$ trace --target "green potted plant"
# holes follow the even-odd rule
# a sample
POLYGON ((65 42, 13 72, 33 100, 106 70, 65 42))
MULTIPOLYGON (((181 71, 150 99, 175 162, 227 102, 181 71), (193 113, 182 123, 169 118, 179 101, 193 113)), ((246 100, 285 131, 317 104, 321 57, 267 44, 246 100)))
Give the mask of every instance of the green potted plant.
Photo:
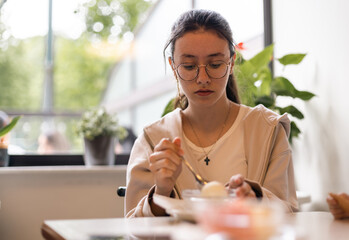
MULTIPOLYGON (((255 106, 259 104, 263 104, 266 107, 280 114, 286 113, 290 114, 293 118, 302 119, 304 118, 303 113, 293 105, 282 107, 278 105, 277 98, 281 96, 300 99, 304 101, 308 101, 316 95, 307 91, 301 91, 295 88, 293 84, 288 79, 283 76, 272 76, 272 75, 269 65, 273 59, 274 43, 264 48, 264 49, 249 60, 245 60, 239 52, 237 52, 237 57, 235 61, 235 74, 239 88, 239 92, 242 103, 249 106, 255 106)), ((275 59, 285 67, 289 65, 296 65, 300 63, 307 54, 299 53, 297 54, 288 54, 280 58, 275 59)), ((291 119, 291 133, 289 139, 291 144, 293 137, 298 137, 301 131, 297 126, 296 122, 291 119)))
POLYGON ((18 116, 14 117, 8 124, 7 121, 9 120, 8 116, 4 113, 0 111, 1 114, 0 119, 0 167, 7 167, 9 162, 8 149, 8 142, 6 136, 15 126, 20 118, 20 116, 18 116))
MULTIPOLYGON (((309 100, 316 95, 307 91, 301 91, 295 88, 293 84, 289 80, 282 76, 272 76, 272 75, 269 65, 273 58, 273 53, 274 45, 272 44, 265 48, 260 52, 250 59, 245 60, 238 50, 235 62, 234 72, 237 80, 241 102, 246 105, 252 107, 261 104, 270 109, 281 114, 286 112, 295 118, 302 119, 304 118, 303 113, 294 106, 290 105, 283 107, 277 106, 277 96, 284 96, 294 98, 298 98, 305 101, 309 100)), ((277 59, 276 60, 285 67, 292 64, 299 64, 307 54, 299 54, 289 54, 277 59)), ((301 132, 294 121, 291 121, 291 133, 289 139, 291 144, 293 137, 297 137, 301 132)), ((174 110, 174 98, 169 101, 164 110, 162 116, 174 110)))
POLYGON ((126 129, 119 125, 118 120, 116 116, 108 113, 105 108, 101 107, 99 108, 95 108, 84 113, 81 119, 77 124, 76 133, 83 137, 84 141, 84 157, 85 165, 89 166, 94 165, 114 165, 115 155, 115 147, 116 141, 124 139, 127 135, 126 129))

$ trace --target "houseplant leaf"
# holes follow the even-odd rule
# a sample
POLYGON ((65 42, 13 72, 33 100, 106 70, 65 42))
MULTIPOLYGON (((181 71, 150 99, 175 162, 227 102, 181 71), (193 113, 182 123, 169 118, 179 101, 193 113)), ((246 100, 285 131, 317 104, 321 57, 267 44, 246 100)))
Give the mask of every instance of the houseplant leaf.
POLYGON ((273 98, 270 96, 260 96, 262 97, 258 97, 255 101, 255 105, 262 104, 266 107, 269 108, 275 104, 275 102, 274 98, 273 98))
POLYGON ((298 136, 301 132, 298 127, 294 121, 291 121, 291 129, 289 139, 289 141, 292 145, 292 140, 294 137, 298 137, 298 136))
POLYGON ((272 83, 271 88, 272 86, 272 91, 274 91, 277 95, 282 96, 289 96, 295 98, 299 98, 306 101, 311 99, 311 98, 315 96, 316 95, 312 93, 307 91, 301 91, 297 90, 289 80, 283 77, 276 77, 272 83))
POLYGON ((249 61, 243 61, 245 62, 239 65, 235 65, 234 70, 234 72, 237 78, 237 80, 241 79, 243 81, 239 81, 243 84, 243 83, 248 84, 254 83, 257 79, 257 71, 254 65, 249 61))
POLYGON ((266 47, 266 48, 249 60, 248 61, 256 68, 254 69, 259 69, 265 66, 267 66, 272 59, 273 55, 273 49, 274 45, 272 44, 266 47))
POLYGON ((281 58, 277 59, 279 62, 285 66, 291 64, 299 64, 303 59, 306 55, 307 54, 289 54, 287 55, 286 55, 281 58))
POLYGON ((306 101, 310 100, 311 98, 315 96, 316 95, 312 93, 307 91, 296 91, 296 97, 306 101))
POLYGON ((97 107, 99 108, 94 108, 83 113, 82 117, 76 124, 76 133, 84 138, 89 139, 87 140, 92 140, 96 137, 101 136, 116 136, 119 140, 123 140, 127 135, 127 131, 124 127, 120 126, 116 114, 109 114, 104 107, 97 107))
POLYGON ((258 94, 261 95, 270 95, 271 93, 271 87, 272 77, 271 72, 269 68, 269 67, 266 66, 262 69, 261 69, 259 74, 258 77, 261 81, 261 85, 258 88, 258 94))
POLYGON ((291 82, 287 79, 283 77, 276 77, 272 82, 271 87, 273 92, 280 96, 289 96, 294 98, 295 96, 296 89, 291 82))
POLYGON ((18 121, 21 117, 22 116, 17 116, 13 118, 9 124, 4 127, 0 129, 0 137, 4 136, 5 135, 9 132, 14 128, 18 121))
POLYGON ((235 62, 234 60, 235 64, 236 65, 240 65, 244 63, 245 61, 245 60, 242 55, 239 51, 236 51, 235 56, 236 56, 235 58, 235 62))
POLYGON ((304 117, 304 116, 297 108, 292 105, 290 105, 288 106, 283 108, 279 107, 276 108, 279 110, 280 114, 288 113, 295 117, 299 119, 303 119, 304 117))
POLYGON ((166 115, 168 113, 173 111, 174 110, 174 106, 175 98, 172 98, 167 104, 161 116, 162 117, 166 115))

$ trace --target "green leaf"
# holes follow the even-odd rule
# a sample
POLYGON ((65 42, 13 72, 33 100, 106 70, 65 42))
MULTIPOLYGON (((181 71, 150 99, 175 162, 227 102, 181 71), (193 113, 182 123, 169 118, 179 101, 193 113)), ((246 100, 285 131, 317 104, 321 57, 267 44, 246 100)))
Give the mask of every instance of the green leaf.
POLYGON ((314 97, 316 95, 312 93, 307 91, 297 91, 296 97, 297 97, 303 100, 307 101, 314 97))
POLYGON ((288 106, 283 108, 277 107, 278 111, 279 109, 280 114, 288 113, 295 117, 299 119, 303 119, 304 117, 304 116, 297 108, 292 105, 290 105, 288 106))
POLYGON ((273 55, 273 49, 274 45, 272 44, 266 47, 266 48, 249 60, 248 61, 256 68, 254 69, 259 69, 265 66, 267 66, 272 59, 273 55))
POLYGON ((294 121, 292 121, 291 124, 291 129, 289 139, 289 141, 292 145, 292 141, 293 137, 298 137, 298 136, 301 132, 294 121))
POLYGON ((295 93, 297 90, 289 80, 283 77, 276 77, 272 82, 272 83, 271 87, 273 92, 274 92, 278 95, 283 96, 290 96, 294 98, 296 94, 295 93))
POLYGON ((306 55, 307 54, 290 54, 286 55, 281 58, 277 59, 279 62, 285 66, 285 65, 294 64, 299 64, 303 59, 306 55))
POLYGON ((82 117, 76 124, 76 133, 81 136, 87 139, 92 140, 96 137, 101 136, 116 136, 119 140, 123 140, 127 135, 127 131, 123 127, 119 125, 119 122, 116 114, 110 114, 106 111, 105 107, 104 106, 93 108, 83 113, 82 117))
POLYGON ((167 104, 161 116, 162 117, 169 113, 170 112, 172 112, 175 108, 174 109, 175 98, 172 98, 167 104))
POLYGON ((239 84, 239 93, 240 99, 242 103, 248 106, 255 106, 255 99, 257 88, 253 85, 243 85, 243 86, 239 84))
POLYGON ((274 105, 275 101, 274 98, 273 98, 270 96, 260 96, 262 97, 258 97, 255 101, 255 105, 262 104, 266 107, 268 108, 274 105))
POLYGON ((261 72, 265 74, 265 69, 268 69, 268 65, 272 58, 273 46, 274 45, 271 45, 267 47, 262 51, 249 60, 246 60, 241 63, 241 58, 243 57, 239 57, 240 60, 236 60, 236 62, 240 62, 240 64, 235 65, 234 71, 238 82, 239 87, 245 88, 249 88, 247 86, 252 84, 258 80, 260 80, 260 76, 261 72))
POLYGON ((9 132, 14 128, 18 121, 21 117, 22 116, 17 116, 15 117, 14 117, 10 123, 4 127, 0 129, 0 137, 4 136, 5 135, 9 132))
POLYGON ((299 98, 306 101, 311 99, 311 98, 315 96, 313 93, 305 91, 298 91, 289 80, 283 77, 278 77, 274 79, 272 83, 272 91, 276 93, 277 95, 282 96, 289 96, 295 98, 299 98))
POLYGON ((235 62, 234 60, 235 66, 237 65, 240 65, 244 63, 246 60, 245 60, 240 52, 236 51, 235 55, 236 54, 235 62))
POLYGON ((252 84, 257 80, 256 76, 254 76, 256 72, 255 66, 249 61, 245 61, 243 64, 236 66, 235 65, 234 71, 236 75, 238 81, 242 84, 252 84))
POLYGON ((260 86, 258 88, 258 93, 260 96, 263 95, 270 95, 271 93, 271 87, 272 77, 271 72, 269 68, 270 67, 266 67, 262 69, 261 70, 258 76, 258 77, 262 82, 260 86))

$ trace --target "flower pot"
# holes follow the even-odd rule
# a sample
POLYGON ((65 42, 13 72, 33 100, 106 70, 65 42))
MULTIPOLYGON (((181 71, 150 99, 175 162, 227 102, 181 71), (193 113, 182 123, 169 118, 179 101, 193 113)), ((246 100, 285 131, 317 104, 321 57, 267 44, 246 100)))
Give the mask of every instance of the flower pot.
POLYGON ((7 148, 0 148, 0 167, 7 167, 9 163, 9 159, 8 150, 7 148))
POLYGON ((103 165, 114 165, 115 159, 115 154, 114 150, 115 148, 116 138, 115 137, 107 136, 99 136, 91 140, 84 138, 84 161, 86 166, 103 165))

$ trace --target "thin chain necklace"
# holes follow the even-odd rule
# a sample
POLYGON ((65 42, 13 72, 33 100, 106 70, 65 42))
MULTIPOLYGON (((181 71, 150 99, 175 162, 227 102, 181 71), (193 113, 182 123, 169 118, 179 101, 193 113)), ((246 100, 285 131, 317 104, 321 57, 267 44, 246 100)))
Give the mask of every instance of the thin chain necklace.
POLYGON ((204 161, 206 162, 206 165, 209 165, 210 160, 208 156, 211 151, 212 151, 220 137, 226 125, 226 123, 230 114, 231 104, 229 101, 229 108, 228 113, 226 117, 222 128, 219 134, 217 139, 212 146, 208 152, 206 152, 204 147, 201 147, 204 145, 202 145, 200 140, 196 132, 193 127, 192 123, 191 122, 188 117, 187 119, 194 134, 197 139, 198 142, 204 153, 206 157, 204 161))

